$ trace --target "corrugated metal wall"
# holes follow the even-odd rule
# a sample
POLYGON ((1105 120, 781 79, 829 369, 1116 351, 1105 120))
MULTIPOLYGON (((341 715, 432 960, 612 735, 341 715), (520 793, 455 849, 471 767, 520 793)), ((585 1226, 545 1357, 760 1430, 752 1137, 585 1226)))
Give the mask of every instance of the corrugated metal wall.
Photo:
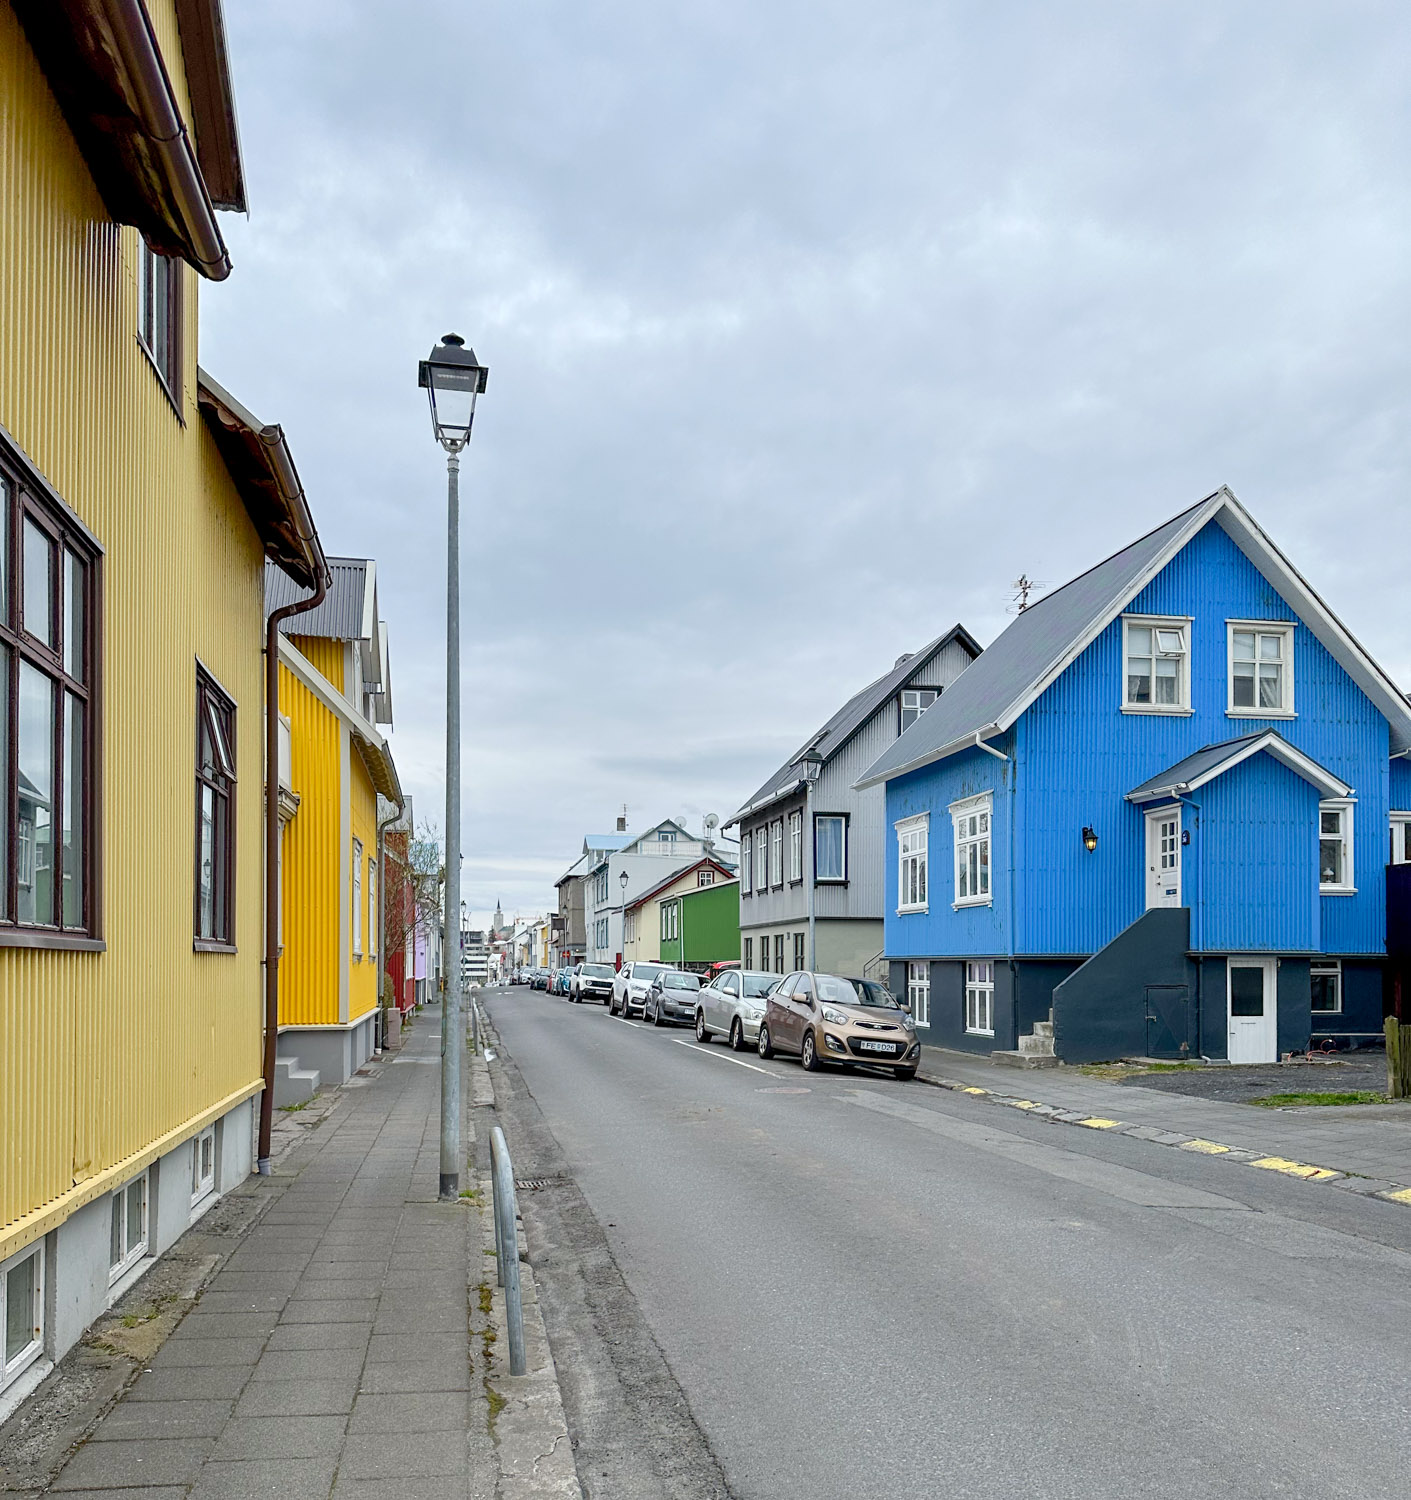
MULTIPOLYGON (((262 715, 261 651, 262 563, 259 542, 220 465, 194 404, 197 278, 187 270, 181 425, 135 339, 137 233, 112 226, 9 6, 0 9, 0 421, 104 546, 102 819, 106 954, 0 949, 0 1226, 8 1225, 130 1158, 258 1079, 260 1030, 262 715), (239 786, 236 807, 235 955, 193 954, 195 667, 198 656, 236 701, 239 786)), ((161 37, 175 28, 170 3, 152 5, 161 37)), ((0 1257, 32 1231, 21 1224, 0 1245, 0 1257)))
POLYGON ((344 690, 346 643, 340 640, 314 636, 290 634, 288 638, 296 648, 340 693, 344 690))
POLYGON ((280 1025, 338 1024, 339 1018, 339 922, 343 893, 341 869, 340 765, 343 728, 341 720, 283 665, 280 669, 280 707, 291 721, 291 781, 301 805, 283 832, 283 951, 279 971, 280 1025))

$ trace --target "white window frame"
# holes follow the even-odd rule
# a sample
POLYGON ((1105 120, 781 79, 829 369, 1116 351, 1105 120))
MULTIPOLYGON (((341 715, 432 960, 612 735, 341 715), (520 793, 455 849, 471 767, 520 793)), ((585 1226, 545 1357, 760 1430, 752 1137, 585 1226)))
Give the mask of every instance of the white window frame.
POLYGON ((361 840, 354 838, 352 842, 352 878, 353 886, 351 896, 353 930, 352 935, 352 954, 360 959, 363 951, 362 945, 363 939, 362 929, 363 919, 362 905, 363 861, 363 846, 361 840))
POLYGON ((707 888, 713 886, 715 882, 715 871, 710 868, 702 868, 697 873, 697 888, 707 888))
POLYGON ((367 945, 370 958, 376 961, 378 942, 377 905, 378 889, 377 885, 378 863, 375 858, 369 858, 367 865, 368 888, 367 893, 367 945))
POLYGON ((1314 959, 1310 966, 1310 983, 1313 976, 1318 974, 1335 978, 1337 1004, 1335 1008, 1327 1009, 1313 1009, 1310 1002, 1310 1014, 1315 1019, 1320 1016, 1342 1015, 1345 1008, 1343 969, 1341 959, 1314 959))
MULTIPOLYGON (((988 792, 949 804, 953 830, 953 908, 993 905, 994 870, 993 849, 993 794, 988 792), (962 894, 962 863, 965 853, 972 846, 986 851, 983 867, 986 878, 986 890, 962 894), (962 824, 973 816, 984 819, 983 831, 962 834, 962 824)), ((977 883, 982 862, 976 857, 977 883)))
POLYGON ((43 1355, 45 1332, 44 1242, 42 1238, 0 1263, 0 1391, 4 1390, 26 1369, 43 1355), (9 1281, 11 1273, 21 1267, 28 1260, 34 1261, 34 1282, 32 1292, 32 1339, 12 1355, 7 1355, 5 1343, 8 1337, 9 1317, 9 1281))
POLYGON ((761 824, 754 831, 755 872, 754 885, 756 891, 761 894, 767 893, 769 886, 768 853, 768 824, 761 824))
POLYGON ((965 1030, 967 1034, 994 1037, 994 961, 967 961, 965 973, 965 1030))
POLYGON ((1320 877, 1319 892, 1323 895, 1356 895, 1354 855, 1354 800, 1346 798, 1322 799, 1319 804, 1319 869, 1320 877), (1340 837, 1343 852, 1341 881, 1324 884, 1321 879, 1321 846, 1324 838, 1340 837), (1325 835, 1323 831, 1323 820, 1325 813, 1337 812, 1341 814, 1340 834, 1336 835, 1325 835))
POLYGON ((121 1243, 124 1249, 117 1262, 110 1264, 109 1285, 116 1283, 134 1266, 147 1255, 150 1241, 151 1209, 151 1180, 149 1171, 144 1171, 126 1182, 110 1195, 110 1221, 114 1203, 121 1205, 122 1223, 121 1243), (140 1237, 136 1243, 129 1244, 130 1235, 128 1222, 129 1190, 138 1182, 143 1183, 142 1204, 142 1223, 140 1237))
POLYGON ((813 831, 814 843, 814 884, 846 884, 849 879, 849 820, 846 815, 837 813, 819 813, 814 815, 814 827, 813 831), (818 851, 818 831, 820 823, 834 821, 841 823, 842 835, 841 840, 842 870, 841 875, 823 875, 818 873, 817 855, 818 851))
POLYGON ((909 961, 907 971, 907 997, 912 1019, 916 1025, 929 1027, 929 1010, 930 984, 929 961, 909 961))
POLYGON ((902 690, 899 700, 899 732, 903 733, 933 705, 939 695, 939 690, 911 688, 902 690), (925 696, 926 702, 920 702, 925 696))
POLYGON ((895 823, 898 865, 897 910, 899 914, 927 912, 928 908, 929 880, 928 857, 929 831, 929 812, 906 818, 895 823))
POLYGON ((783 818, 772 820, 770 827, 770 882, 772 887, 782 887, 784 883, 784 825, 783 818))
POLYGON ((797 809, 788 814, 788 879, 790 883, 802 882, 803 876, 803 865, 802 846, 803 832, 802 821, 803 817, 802 810, 797 809))
POLYGON ((215 1128, 213 1124, 192 1138, 192 1189, 191 1200, 193 1205, 199 1204, 215 1191, 215 1165, 216 1161, 215 1128), (209 1146, 210 1168, 208 1173, 205 1169, 204 1156, 206 1146, 209 1146))
POLYGON ((637 913, 635 909, 629 909, 624 913, 623 922, 623 938, 624 944, 636 941, 636 929, 637 913))
MULTIPOLYGON (((1295 718, 1294 623, 1274 620, 1227 620, 1227 716, 1241 718, 1276 719, 1290 719, 1295 718), (1281 658, 1281 694, 1283 701, 1278 709, 1243 706, 1236 706, 1234 700, 1234 638, 1237 633, 1252 632, 1258 635, 1280 635, 1283 639, 1281 658)), ((1256 639, 1254 660, 1257 668, 1260 648, 1256 639)), ((1254 697, 1258 698, 1258 678, 1256 670, 1254 697)))
POLYGON ((1189 617, 1138 615, 1123 615, 1122 620, 1122 657, 1120 667, 1122 712, 1136 714, 1191 715, 1191 640, 1193 620, 1189 617), (1130 633, 1134 627, 1153 630, 1151 689, 1153 701, 1145 703, 1131 701, 1128 665, 1131 656, 1130 633), (1173 704, 1155 703, 1156 660, 1171 657, 1179 658, 1177 678, 1177 702, 1173 704), (1178 632, 1180 637, 1180 651, 1160 651, 1157 631, 1178 632))
POLYGON ((1411 811, 1392 810, 1389 815, 1390 833, 1390 863, 1394 865, 1411 863, 1411 811))
POLYGON ((740 886, 742 896, 751 895, 753 890, 753 834, 744 832, 741 839, 740 886))

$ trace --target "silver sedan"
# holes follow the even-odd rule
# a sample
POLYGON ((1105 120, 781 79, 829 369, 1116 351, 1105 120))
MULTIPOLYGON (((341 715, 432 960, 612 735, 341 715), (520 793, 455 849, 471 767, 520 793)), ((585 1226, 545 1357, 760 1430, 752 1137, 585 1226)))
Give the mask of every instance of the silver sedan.
POLYGON ((713 983, 702 988, 696 1012, 696 1038, 706 1044, 715 1036, 727 1037, 732 1048, 739 1051, 756 1045, 766 995, 777 985, 780 976, 761 971, 727 970, 718 975, 713 983))

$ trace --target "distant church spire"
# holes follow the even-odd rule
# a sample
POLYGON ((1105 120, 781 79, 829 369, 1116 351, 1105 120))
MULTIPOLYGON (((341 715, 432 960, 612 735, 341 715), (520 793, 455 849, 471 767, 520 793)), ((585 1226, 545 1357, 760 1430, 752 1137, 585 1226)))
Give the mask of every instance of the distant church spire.
POLYGON ((494 914, 493 923, 494 929, 497 931, 503 928, 505 924, 500 898, 497 895, 497 903, 494 914))

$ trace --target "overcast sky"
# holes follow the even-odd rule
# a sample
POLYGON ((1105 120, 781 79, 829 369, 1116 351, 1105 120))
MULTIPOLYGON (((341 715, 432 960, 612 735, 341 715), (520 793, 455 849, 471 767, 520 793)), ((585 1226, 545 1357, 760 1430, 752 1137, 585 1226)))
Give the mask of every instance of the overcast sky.
POLYGON ((442 822, 445 460, 433 441, 415 364, 447 329, 463 334, 492 371, 463 473, 466 896, 476 910, 543 911, 586 831, 607 830, 624 802, 634 831, 668 816, 728 815, 846 696, 959 619, 986 644, 1002 629, 1016 576, 1058 584, 1225 482, 1400 682, 1411 681, 1408 563, 1411 6, 1389 3, 948 3, 931 0, 225 0, 252 211, 223 220, 236 271, 203 295, 202 362, 263 419, 285 425, 328 552, 376 557, 394 668, 394 754, 419 816, 442 822))

